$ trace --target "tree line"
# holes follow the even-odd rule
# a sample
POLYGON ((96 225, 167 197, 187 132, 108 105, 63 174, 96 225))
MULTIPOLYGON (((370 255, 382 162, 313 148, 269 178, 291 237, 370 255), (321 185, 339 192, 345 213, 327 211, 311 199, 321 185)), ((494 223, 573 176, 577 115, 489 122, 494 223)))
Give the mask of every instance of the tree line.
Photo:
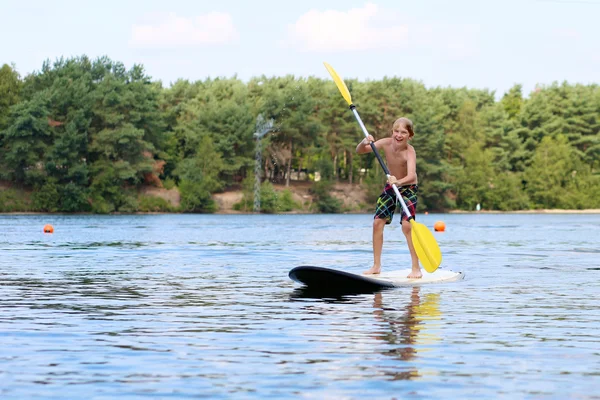
MULTIPOLYGON (((181 195, 181 211, 210 212, 216 208, 211 194, 234 187, 253 187, 257 116, 275 120, 274 129, 259 141, 262 152, 263 190, 272 192, 272 183, 290 184, 290 179, 314 181, 318 210, 332 212, 340 209, 327 193, 334 182, 346 182, 366 188, 371 198, 377 197, 385 178, 372 154, 358 157, 354 148, 363 135, 332 81, 315 77, 255 77, 246 82, 236 78, 211 78, 193 82, 182 79, 167 87, 148 76, 140 64, 129 69, 105 56, 94 60, 83 56, 44 62, 40 70, 21 78, 13 64, 0 67, 0 180, 4 188, 0 194, 0 211, 127 212, 168 207, 159 200, 140 195, 140 189, 149 185, 178 189, 181 195), (28 198, 17 196, 17 189, 29 190, 28 198)), ((346 80, 365 125, 376 139, 389 135, 393 121, 401 115, 412 119, 416 128, 412 144, 416 148, 420 191, 419 206, 421 210, 444 211, 454 209, 473 210, 479 203, 483 209, 495 210, 600 208, 600 86, 559 83, 538 87, 526 97, 518 84, 497 100, 494 92, 486 89, 427 87, 420 81, 397 77, 385 77, 379 80, 346 80)))

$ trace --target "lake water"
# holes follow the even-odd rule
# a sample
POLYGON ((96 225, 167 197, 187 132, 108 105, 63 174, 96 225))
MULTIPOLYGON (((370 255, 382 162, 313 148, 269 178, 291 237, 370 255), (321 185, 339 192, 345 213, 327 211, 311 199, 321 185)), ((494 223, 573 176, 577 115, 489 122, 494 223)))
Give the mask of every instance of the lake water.
MULTIPOLYGON (((467 273, 464 281, 394 289, 374 294, 312 299, 286 275, 296 265, 317 265, 359 272, 371 265, 371 215, 146 215, 118 216, 0 215, 0 399, 229 398, 265 398, 352 399, 375 398, 519 398, 600 399, 600 215, 429 214, 418 219, 431 228, 437 219, 446 222, 446 232, 435 234, 445 257, 441 267, 467 273), (54 225, 55 234, 42 234, 45 223, 54 225)), ((395 223, 386 229, 383 262, 385 270, 408 268, 411 262, 400 227, 395 223)))

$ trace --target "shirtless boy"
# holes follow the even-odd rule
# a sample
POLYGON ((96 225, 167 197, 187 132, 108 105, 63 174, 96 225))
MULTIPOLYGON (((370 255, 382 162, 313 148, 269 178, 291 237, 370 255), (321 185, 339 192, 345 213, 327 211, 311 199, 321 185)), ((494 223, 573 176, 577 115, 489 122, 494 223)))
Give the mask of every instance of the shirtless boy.
MULTIPOLYGON (((418 184, 416 169, 416 153, 413 147, 407 143, 414 135, 412 120, 405 118, 399 118, 393 123, 391 136, 375 141, 371 135, 361 141, 357 146, 356 150, 358 154, 373 152, 369 143, 374 142, 376 149, 384 151, 390 175, 383 191, 378 199, 373 224, 373 253, 374 261, 373 266, 364 274, 379 274, 381 270, 381 256, 383 245, 383 233, 385 225, 390 224, 397 207, 396 195, 391 184, 396 184, 411 214, 415 216, 417 202, 418 184)), ((411 257, 411 272, 407 278, 421 278, 422 276, 416 253, 412 242, 411 231, 411 225, 406 214, 401 208, 401 223, 411 257)))

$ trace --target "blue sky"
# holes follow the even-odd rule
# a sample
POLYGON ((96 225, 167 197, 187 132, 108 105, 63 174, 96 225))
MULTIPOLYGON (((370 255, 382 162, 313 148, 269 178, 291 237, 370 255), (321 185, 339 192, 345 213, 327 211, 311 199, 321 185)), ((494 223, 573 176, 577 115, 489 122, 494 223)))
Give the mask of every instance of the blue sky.
POLYGON ((178 79, 202 80, 208 77, 238 77, 243 80, 262 75, 273 76, 288 75, 329 77, 321 62, 328 61, 344 77, 366 80, 392 76, 415 78, 429 87, 446 86, 490 89, 501 95, 516 83, 522 84, 526 95, 538 84, 557 82, 600 83, 600 0, 389 0, 359 1, 209 0, 129 0, 92 2, 68 0, 2 0, 0 35, 2 39, 0 63, 14 63, 21 76, 40 69, 44 60, 85 54, 93 58, 105 55, 130 67, 136 63, 143 65, 149 75, 167 85, 178 79))

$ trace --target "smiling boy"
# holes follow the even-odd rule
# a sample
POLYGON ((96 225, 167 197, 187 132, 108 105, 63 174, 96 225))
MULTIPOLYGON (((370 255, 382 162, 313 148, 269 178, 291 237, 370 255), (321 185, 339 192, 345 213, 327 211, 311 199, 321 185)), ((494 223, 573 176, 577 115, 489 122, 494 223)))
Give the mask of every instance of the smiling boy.
MULTIPOLYGON (((413 147, 408 142, 414 136, 413 125, 412 121, 406 118, 399 118, 393 123, 391 136, 375 141, 371 135, 361 141, 357 146, 356 150, 358 154, 365 154, 373 151, 369 143, 374 142, 376 149, 384 151, 390 175, 382 193, 378 199, 373 224, 373 252, 374 262, 372 267, 363 274, 379 274, 381 270, 381 256, 383 245, 383 233, 385 225, 390 224, 397 207, 397 199, 391 184, 396 184, 411 214, 415 216, 417 202, 418 184, 416 169, 416 153, 413 147)), ((401 209, 401 223, 411 257, 411 272, 407 277, 416 279, 422 277, 416 253, 411 239, 411 225, 406 214, 401 209)))

